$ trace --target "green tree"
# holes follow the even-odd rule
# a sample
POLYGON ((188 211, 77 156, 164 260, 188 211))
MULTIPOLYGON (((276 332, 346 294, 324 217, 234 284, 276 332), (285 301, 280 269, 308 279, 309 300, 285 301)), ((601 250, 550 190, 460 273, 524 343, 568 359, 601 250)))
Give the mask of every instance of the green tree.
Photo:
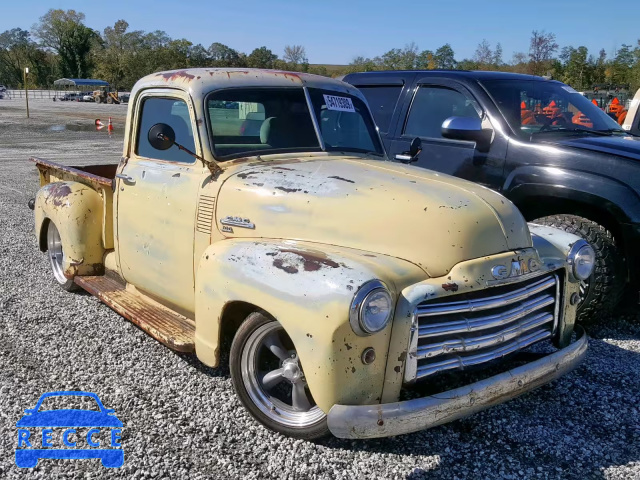
POLYGON ((216 42, 211 44, 208 50, 208 53, 212 66, 219 67, 242 67, 246 65, 239 52, 219 42, 216 42))
POLYGON ((30 71, 30 85, 46 86, 51 84, 54 80, 55 68, 54 60, 51 55, 39 48, 37 44, 31 40, 29 32, 15 27, 0 34, 0 78, 9 85, 16 87, 22 85, 24 68, 28 67, 30 71))
POLYGON ((264 46, 262 46, 253 50, 247 57, 247 62, 248 66, 254 68, 258 68, 269 69, 274 68, 274 64, 278 57, 271 50, 264 46))
POLYGON ((593 70, 588 61, 588 49, 583 46, 576 48, 569 46, 562 49, 559 57, 562 61, 563 77, 563 81, 575 88, 580 90, 590 88, 593 76, 592 75, 593 70))
POLYGON ((436 57, 433 51, 429 50, 424 50, 416 57, 416 68, 422 70, 430 70, 438 68, 436 57))
POLYGON ((454 52, 450 44, 447 43, 437 49, 434 56, 434 59, 436 67, 434 68, 443 69, 455 69, 457 62, 456 63, 454 52))

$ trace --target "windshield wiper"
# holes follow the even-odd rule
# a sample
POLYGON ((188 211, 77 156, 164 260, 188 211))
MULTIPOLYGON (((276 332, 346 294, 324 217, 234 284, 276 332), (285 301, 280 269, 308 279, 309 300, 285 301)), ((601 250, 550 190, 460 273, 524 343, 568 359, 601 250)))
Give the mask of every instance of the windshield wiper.
POLYGON ((612 132, 608 130, 594 130, 579 128, 571 128, 561 127, 557 128, 542 130, 536 132, 532 132, 531 136, 538 134, 559 132, 566 133, 580 133, 593 134, 601 136, 610 136, 612 132))
POLYGON ((631 136, 640 136, 629 131, 622 129, 607 129, 605 130, 597 130, 597 132, 605 132, 611 134, 616 133, 620 133, 631 136))

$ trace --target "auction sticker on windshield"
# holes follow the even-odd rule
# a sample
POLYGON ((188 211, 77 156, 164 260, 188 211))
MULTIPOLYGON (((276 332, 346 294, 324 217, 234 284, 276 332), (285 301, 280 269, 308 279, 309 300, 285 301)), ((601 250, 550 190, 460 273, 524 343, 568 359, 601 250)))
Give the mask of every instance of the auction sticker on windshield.
POLYGON ((336 96, 323 94, 323 95, 327 109, 332 110, 350 112, 356 112, 352 102, 350 98, 346 97, 336 96))

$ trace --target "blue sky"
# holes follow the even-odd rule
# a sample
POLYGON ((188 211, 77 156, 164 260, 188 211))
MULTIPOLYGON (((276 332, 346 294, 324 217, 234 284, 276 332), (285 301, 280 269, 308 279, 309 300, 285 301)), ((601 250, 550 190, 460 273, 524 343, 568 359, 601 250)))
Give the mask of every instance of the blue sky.
POLYGON ((15 27, 28 29, 50 8, 74 9, 85 13, 87 26, 101 31, 119 19, 125 19, 133 30, 165 30, 172 38, 184 38, 207 47, 214 42, 220 42, 247 53, 256 47, 265 45, 281 57, 286 44, 300 44, 305 46, 310 63, 326 63, 347 64, 357 55, 372 57, 414 41, 422 49, 435 49, 445 43, 451 43, 457 59, 471 58, 478 43, 485 38, 493 45, 501 41, 505 61, 509 61, 514 52, 527 51, 531 30, 544 30, 555 33, 559 45, 585 46, 595 55, 601 47, 610 55, 623 43, 635 45, 640 37, 640 2, 632 0, 616 3, 611 12, 607 12, 606 2, 589 0, 477 1, 464 0, 450 1, 353 1, 325 0, 318 2, 299 0, 264 0, 206 1, 146 0, 66 1, 5 0, 0 10, 0 32, 15 27))

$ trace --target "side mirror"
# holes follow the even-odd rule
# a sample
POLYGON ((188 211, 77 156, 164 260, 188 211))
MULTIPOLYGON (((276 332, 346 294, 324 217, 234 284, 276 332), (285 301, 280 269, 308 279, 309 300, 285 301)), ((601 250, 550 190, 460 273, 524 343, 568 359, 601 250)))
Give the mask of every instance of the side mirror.
POLYGON ((454 116, 446 119, 442 125, 441 131, 444 138, 459 140, 475 141, 479 149, 487 148, 491 142, 492 130, 482 128, 482 122, 480 118, 466 117, 458 117, 454 116))
POLYGON ((422 143, 420 137, 415 137, 411 142, 409 151, 405 152, 401 154, 396 154, 395 159, 400 161, 403 163, 411 163, 417 161, 418 157, 422 150, 422 143))
POLYGON ((175 132, 169 125, 162 123, 158 123, 150 128, 148 135, 148 141, 152 147, 158 150, 166 150, 175 144, 175 132))

